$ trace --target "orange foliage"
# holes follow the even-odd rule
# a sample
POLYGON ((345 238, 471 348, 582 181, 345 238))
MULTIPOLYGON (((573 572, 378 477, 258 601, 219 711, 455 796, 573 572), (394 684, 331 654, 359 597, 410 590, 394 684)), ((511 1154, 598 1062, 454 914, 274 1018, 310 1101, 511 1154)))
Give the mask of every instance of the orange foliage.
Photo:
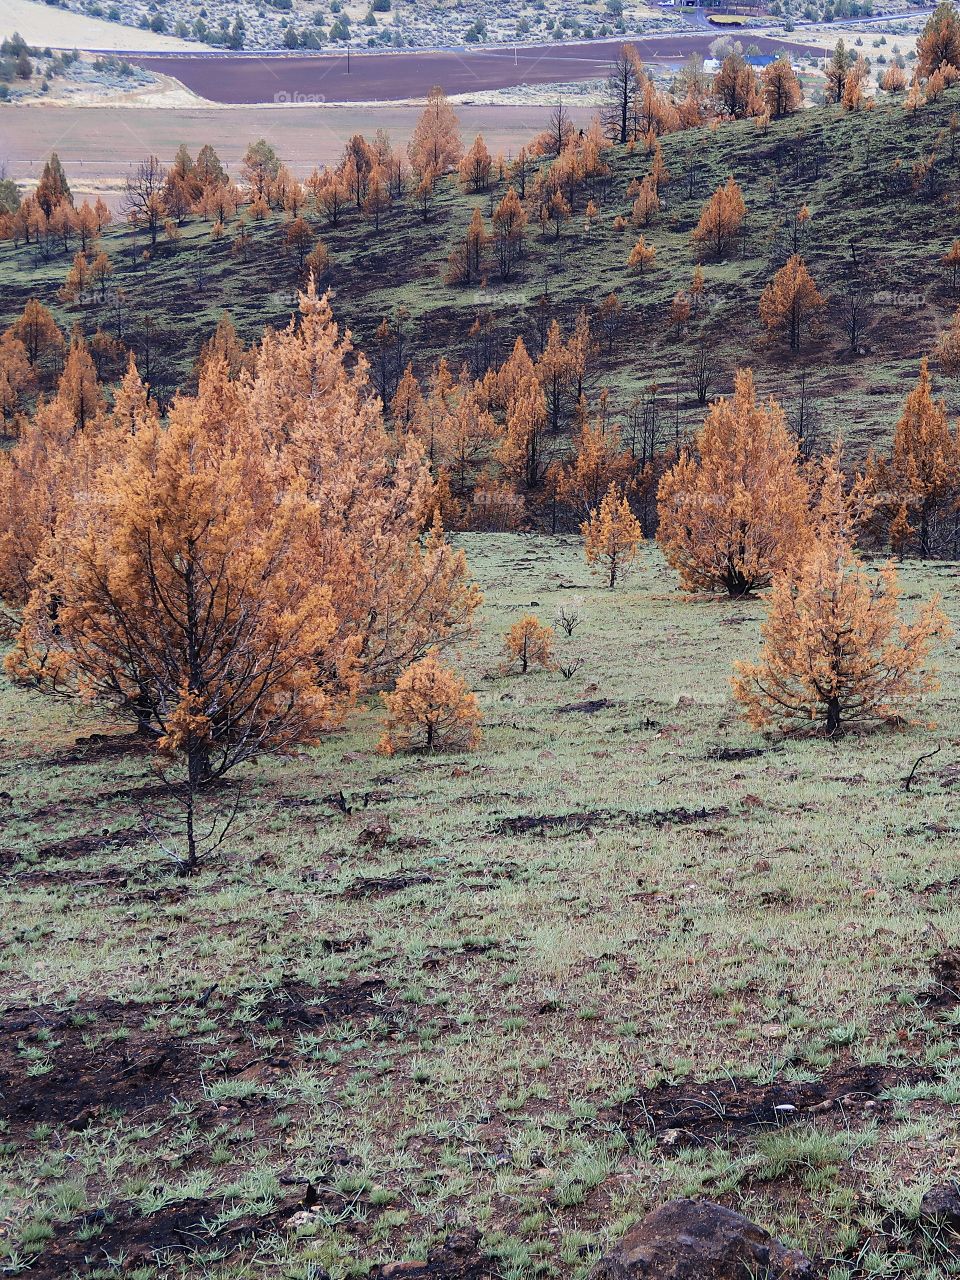
POLYGON ((443 173, 457 166, 462 158, 463 152, 458 119, 441 88, 435 86, 428 95, 427 102, 408 145, 408 153, 411 164, 418 175, 443 173))
POLYGON ((803 548, 808 536, 808 488, 798 465, 797 444, 775 399, 758 405, 751 370, 741 370, 736 374, 734 395, 712 403, 696 442, 698 460, 685 449, 677 462, 661 479, 658 492, 658 540, 669 563, 678 571, 686 590, 726 591, 736 597, 765 586, 803 548))
POLYGON ((914 549, 922 559, 944 553, 955 554, 955 518, 960 495, 960 427, 951 433, 943 401, 934 401, 928 364, 925 358, 921 363, 918 381, 906 398, 900 418, 895 428, 891 455, 886 459, 868 461, 868 477, 878 504, 892 519, 891 535, 894 549, 902 554, 914 549))
POLYGON ((190 402, 177 402, 168 429, 150 426, 133 436, 117 465, 98 470, 91 500, 70 503, 41 554, 39 582, 28 603, 19 640, 6 665, 14 677, 105 699, 154 728, 162 748, 184 754, 191 782, 201 782, 266 749, 280 749, 313 739, 332 719, 332 703, 323 687, 324 658, 337 630, 329 593, 312 571, 304 489, 287 487, 256 435, 226 438, 210 430, 190 402))
POLYGON ((793 254, 763 290, 759 306, 760 318, 769 331, 781 330, 786 332, 791 350, 799 350, 803 327, 815 313, 823 309, 827 302, 817 289, 803 260, 798 254, 793 254))
MULTIPOLYGON (((347 709, 357 691, 380 686, 432 648, 464 633, 480 595, 467 576, 463 553, 450 550, 438 524, 423 534, 434 486, 418 443, 410 438, 396 446, 384 431, 379 400, 371 393, 366 366, 312 288, 301 297, 301 316, 282 333, 266 332, 252 364, 232 380, 225 356, 213 353, 203 362, 196 396, 178 395, 161 430, 132 369, 117 395, 117 419, 100 411, 79 431, 73 374, 30 424, 20 444, 0 461, 0 507, 9 524, 0 545, 0 592, 16 606, 30 593, 33 566, 40 563, 11 670, 46 687, 107 699, 180 750, 182 731, 192 779, 223 771, 251 755, 308 740, 347 709), (197 715, 210 722, 201 735, 197 715)), ((79 369, 82 347, 76 341, 71 355, 79 369)))
POLYGON ((610 486, 621 487, 626 484, 634 466, 634 461, 630 453, 622 450, 619 433, 584 417, 577 443, 575 459, 563 469, 558 480, 557 497, 577 514, 588 519, 600 504, 610 486))
POLYGON ((475 695, 469 691, 463 678, 441 664, 432 651, 418 662, 407 668, 399 678, 393 692, 382 692, 380 696, 386 709, 384 733, 378 745, 379 752, 389 755, 399 751, 421 751, 431 752, 469 750, 479 745, 481 716, 475 695))
POLYGON ((641 527, 625 497, 618 489, 615 483, 611 483, 599 506, 581 526, 586 559, 591 568, 606 580, 606 585, 612 589, 630 570, 644 539, 641 527))
POLYGON ((741 190, 733 178, 729 177, 724 185, 718 188, 704 206, 697 226, 692 234, 693 242, 711 250, 718 258, 733 240, 740 228, 746 213, 746 209, 741 190))
POLYGON ((770 116, 776 118, 795 112, 802 106, 803 94, 799 80, 787 57, 779 57, 765 67, 761 75, 763 96, 770 116))
MULTIPOLYGON (((922 695, 938 685, 932 672, 923 668, 934 644, 950 635, 949 625, 936 598, 921 609, 912 625, 898 619, 899 592, 894 566, 888 565, 871 581, 856 559, 847 532, 833 524, 820 522, 820 534, 809 544, 801 560, 775 578, 766 621, 762 626, 763 646, 757 662, 737 662, 732 686, 745 716, 755 728, 776 727, 786 731, 819 725, 832 735, 846 726, 859 726, 894 720, 910 712, 922 695)), ((843 482, 838 469, 826 487, 826 495, 835 510, 840 505, 835 491, 843 482)))
POLYGON ((923 77, 932 75, 943 63, 960 68, 960 19, 954 6, 949 0, 942 0, 928 20, 917 42, 918 72, 923 77))
POLYGON ((541 624, 535 615, 526 615, 510 627, 506 635, 504 645, 505 660, 502 669, 505 673, 518 666, 521 673, 527 673, 531 667, 538 666, 547 671, 555 670, 553 647, 554 633, 553 628, 541 624))
POLYGON ((656 250, 654 246, 647 243, 642 234, 633 247, 628 259, 628 265, 631 269, 636 270, 642 275, 646 269, 654 263, 656 256, 656 250))

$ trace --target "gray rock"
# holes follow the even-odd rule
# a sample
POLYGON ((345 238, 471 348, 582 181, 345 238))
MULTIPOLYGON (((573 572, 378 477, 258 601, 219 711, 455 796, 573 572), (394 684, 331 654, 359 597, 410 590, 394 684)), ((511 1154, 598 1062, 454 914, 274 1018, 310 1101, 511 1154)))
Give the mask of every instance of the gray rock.
POLYGON ((666 1202, 641 1221, 595 1268, 592 1280, 749 1280, 815 1280, 814 1266, 802 1253, 784 1248, 768 1232, 737 1212, 708 1201, 683 1199, 666 1202))
POLYGON ((945 1227, 955 1232, 960 1232, 960 1184, 944 1184, 933 1188, 924 1195, 920 1207, 920 1219, 941 1227, 945 1227))

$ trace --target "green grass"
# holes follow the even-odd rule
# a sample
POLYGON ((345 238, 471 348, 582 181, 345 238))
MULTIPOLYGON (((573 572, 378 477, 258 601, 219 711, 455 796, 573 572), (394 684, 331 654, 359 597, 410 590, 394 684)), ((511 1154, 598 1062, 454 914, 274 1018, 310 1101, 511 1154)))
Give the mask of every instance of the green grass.
MULTIPOLYGON (((16 1087, 58 1091, 58 1109, 14 1116, 0 1136, 0 1216, 8 1271, 35 1256, 111 1243, 130 1213, 147 1233, 190 1200, 217 1226, 247 1224, 254 1240, 217 1261, 213 1242, 157 1268, 148 1250, 142 1275, 342 1277, 386 1260, 420 1256, 455 1223, 477 1225, 503 1276, 585 1275, 603 1248, 642 1214, 674 1193, 718 1197, 831 1263, 833 1276, 955 1276, 957 1262, 908 1229, 925 1188, 960 1171, 956 1102, 960 1062, 955 1014, 922 1006, 929 958, 959 938, 956 761, 960 737, 960 663, 955 642, 943 657, 943 687, 927 709, 940 726, 825 740, 767 741, 742 726, 728 692, 731 661, 755 652, 763 603, 685 599, 653 549, 624 591, 598 589, 574 539, 477 534, 463 539, 487 598, 476 638, 458 656, 485 710, 485 744, 471 756, 379 758, 375 710, 361 711, 345 732, 290 761, 265 761, 248 771, 240 819, 222 855, 194 881, 178 881, 139 828, 137 789, 154 781, 145 756, 99 757, 73 740, 103 726, 40 697, 2 686, 3 893, 0 976, 7 993, 0 1070, 38 1071, 16 1087), (879 1109, 852 1103, 774 1132, 741 1127, 695 1151, 657 1141, 625 1119, 645 1089, 745 1077, 757 1082, 813 1080, 859 1063, 890 1068, 899 1083, 879 1109), (585 657, 579 673, 503 677, 497 670, 503 630, 528 610, 548 622, 562 604, 583 618, 557 648, 585 657), (321 1189, 320 1204, 285 1226, 300 1179, 321 1189), (939 740, 945 745, 907 794, 900 785, 915 757, 939 740), (330 1010, 327 1019, 291 1019, 290 992, 330 1010), (571 818, 510 836, 511 818, 571 818), (45 1022, 10 1030, 21 1007, 42 1006, 45 1022), (170 1057, 152 1078, 139 1069, 161 1044, 170 1057), (882 1222, 895 1256, 869 1256, 882 1222), (67 1114, 81 1081, 90 1117, 67 1114), (356 805, 347 816, 323 799, 340 791, 356 805), (759 749, 746 759, 719 759, 720 747, 759 749), (385 877, 408 877, 406 888, 376 888, 385 877), (152 1080, 170 1081, 170 1098, 151 1094, 152 1080)), ((905 608, 939 589, 956 624, 960 605, 954 566, 905 566, 905 608)))
MULTIPOLYGON (((336 314, 370 353, 377 324, 402 306, 409 312, 407 354, 422 375, 442 353, 455 362, 471 356, 470 326, 479 312, 494 315, 501 359, 521 332, 533 346, 539 301, 569 327, 581 305, 594 312, 608 292, 618 292, 626 312, 615 350, 598 358, 591 389, 608 384, 621 417, 651 384, 657 384, 662 432, 692 431, 702 418, 690 377, 692 351, 702 337, 708 341, 719 367, 713 392, 727 388, 737 364, 754 364, 761 391, 778 394, 790 414, 797 413, 802 372, 823 441, 841 431, 857 453, 888 437, 907 388, 956 303, 940 263, 955 234, 950 215, 960 193, 947 122, 960 105, 960 88, 911 116, 886 99, 872 111, 847 116, 837 108, 811 108, 760 133, 750 121, 664 137, 664 157, 671 176, 663 211, 645 235, 657 248, 656 268, 638 278, 625 267, 636 232, 612 230, 616 214, 628 214, 627 183, 649 169, 643 150, 610 152, 612 179, 594 192, 602 213, 587 232, 583 218, 586 192, 558 242, 530 226, 527 255, 515 280, 499 282, 492 268, 486 291, 445 285, 442 271, 451 248, 464 233, 475 203, 488 216, 505 185, 480 198, 465 194, 452 180, 444 181, 434 216, 425 224, 408 202, 390 211, 379 234, 354 212, 331 230, 307 213, 330 250, 336 314), (781 258, 781 228, 805 202, 813 212, 803 250, 814 278, 832 302, 819 329, 794 356, 766 338, 756 313, 760 293, 781 258), (730 258, 705 264, 708 306, 702 319, 678 341, 665 320, 675 291, 687 287, 695 261, 689 234, 709 193, 732 172, 743 188, 748 209, 745 237, 730 258), (877 293, 861 355, 849 355, 838 310, 843 295, 858 283, 877 293), (912 166, 936 150, 932 183, 915 192, 911 179, 912 166)), ((186 378, 197 352, 223 310, 229 310, 245 340, 255 340, 264 325, 285 323, 296 278, 295 261, 282 252, 283 221, 273 218, 255 228, 252 260, 242 264, 230 254, 231 233, 218 245, 209 243, 209 224, 189 222, 176 246, 162 242, 149 262, 124 226, 108 230, 104 243, 117 267, 111 284, 124 292, 122 332, 144 358, 142 330, 148 315, 157 328, 150 355, 151 381, 166 396, 186 378), (203 290, 194 281, 197 256, 206 263, 203 290)), ((63 326, 116 328, 113 308, 64 306, 56 297, 73 252, 43 264, 9 242, 0 245, 1 323, 9 322, 33 293, 52 306, 63 326)), ((940 388, 955 403, 955 387, 940 388)))

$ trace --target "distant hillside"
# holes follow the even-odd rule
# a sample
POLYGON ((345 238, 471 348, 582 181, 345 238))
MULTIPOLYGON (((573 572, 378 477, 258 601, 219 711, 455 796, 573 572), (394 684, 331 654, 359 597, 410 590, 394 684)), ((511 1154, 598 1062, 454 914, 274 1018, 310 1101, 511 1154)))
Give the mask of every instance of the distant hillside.
MULTIPOLYGON (((621 412, 655 384, 658 404, 683 433, 698 424, 702 414, 693 383, 697 349, 705 343, 715 370, 710 393, 728 388, 736 365, 753 365, 761 390, 776 393, 792 416, 803 409, 828 437, 840 429, 858 452, 888 435, 908 384, 957 304, 942 259, 952 241, 958 193, 957 124, 960 90, 954 89, 910 115, 898 100, 881 101, 873 110, 810 109, 763 129, 751 120, 666 135, 660 140, 668 176, 659 213, 644 228, 631 227, 628 185, 651 167, 644 146, 606 151, 610 176, 577 193, 571 217, 542 231, 531 214, 524 254, 510 280, 499 280, 491 248, 484 251, 485 286, 446 284, 444 267, 478 207, 489 232, 491 212, 508 187, 497 179, 486 194, 468 194, 454 176, 442 180, 427 221, 409 195, 382 215, 380 230, 351 208, 333 228, 309 205, 301 214, 329 253, 330 268, 322 283, 333 291, 335 312, 371 355, 380 322, 406 310, 404 355, 421 375, 444 353, 453 364, 503 359, 518 334, 535 347, 550 318, 569 329, 581 307, 594 317, 611 292, 623 307, 614 332, 602 340, 593 369, 593 389, 606 385, 621 412), (829 306, 798 352, 768 337, 758 317, 759 294, 791 248, 788 234, 802 205, 811 213, 796 242, 829 306), (730 174, 740 183, 747 209, 743 233, 725 257, 704 257, 705 307, 679 331, 667 320, 672 299, 688 286, 697 259, 690 237, 706 199, 730 174), (640 232, 656 251, 655 264, 641 275, 627 268, 627 258, 640 232), (847 334, 851 299, 856 299, 862 331, 852 352, 847 334), (599 207, 598 217, 584 218, 588 198, 599 207), (628 219, 625 229, 614 229, 617 215, 628 219), (479 317, 483 334, 469 332, 479 317)), ((275 213, 250 224, 247 262, 234 249, 235 225, 213 242, 210 222, 189 217, 172 243, 162 236, 150 256, 147 238, 122 226, 108 228, 102 242, 114 266, 106 303, 67 304, 57 297, 77 246, 44 262, 31 246, 0 243, 1 322, 7 325, 32 295, 49 305, 64 328, 116 331, 136 350, 158 393, 167 395, 187 378, 201 344, 228 310, 245 342, 255 339, 264 326, 287 323, 301 276, 284 239, 289 218, 275 213)), ((954 387, 940 387, 955 402, 954 387)))

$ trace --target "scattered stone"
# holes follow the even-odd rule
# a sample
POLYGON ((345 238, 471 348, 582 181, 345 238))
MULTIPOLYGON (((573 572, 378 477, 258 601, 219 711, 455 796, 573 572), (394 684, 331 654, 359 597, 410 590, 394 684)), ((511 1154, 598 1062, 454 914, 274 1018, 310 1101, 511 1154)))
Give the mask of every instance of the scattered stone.
POLYGON ((953 1232, 960 1233, 960 1182, 935 1186, 923 1196, 920 1207, 920 1219, 941 1228, 946 1228, 953 1232))
POLYGON ((660 1206, 629 1232, 619 1244, 601 1260, 592 1273, 593 1280, 743 1280, 748 1276, 755 1280, 814 1280, 813 1264, 802 1253, 785 1248, 764 1229, 733 1210, 708 1201, 678 1199, 660 1206))

